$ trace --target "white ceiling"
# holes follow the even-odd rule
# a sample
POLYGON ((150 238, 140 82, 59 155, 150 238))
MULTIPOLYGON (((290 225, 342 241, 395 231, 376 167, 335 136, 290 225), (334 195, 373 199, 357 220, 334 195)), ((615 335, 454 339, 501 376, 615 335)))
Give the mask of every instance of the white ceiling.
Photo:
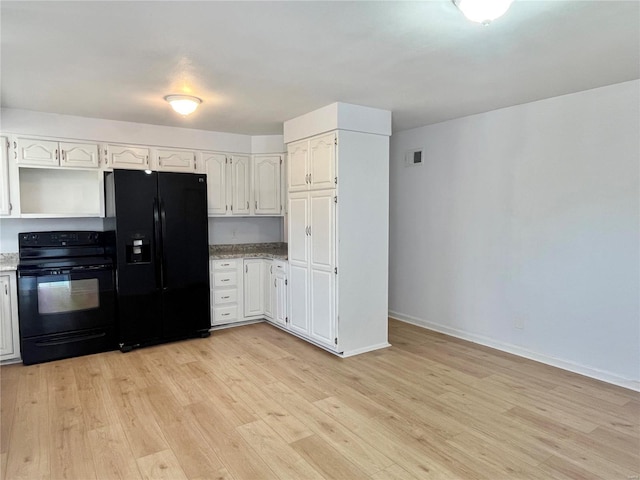
POLYGON ((18 2, 0 1, 1 25, 1 105, 5 107, 253 135, 282 133, 282 122, 335 101, 340 101, 392 110, 394 131, 402 130, 516 104, 640 78, 640 1, 536 1, 516 0, 507 14, 486 28, 467 21, 450 0, 414 2, 132 2, 18 2), (203 105, 191 116, 184 119, 171 111, 162 96, 187 91, 204 99, 203 105))

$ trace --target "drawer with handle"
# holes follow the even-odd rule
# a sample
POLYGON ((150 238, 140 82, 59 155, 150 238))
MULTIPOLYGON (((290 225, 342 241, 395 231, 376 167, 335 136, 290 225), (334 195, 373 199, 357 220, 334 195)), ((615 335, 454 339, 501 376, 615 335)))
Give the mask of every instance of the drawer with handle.
POLYGON ((236 269, 238 264, 237 260, 233 259, 229 260, 217 260, 213 262, 213 269, 214 271, 223 270, 236 269))
POLYGON ((237 306, 233 305, 235 306, 222 307, 214 309, 214 322, 219 324, 228 322, 233 321, 237 319, 237 306))
POLYGON ((214 274, 214 287, 231 287, 237 285, 237 271, 230 271, 228 272, 219 272, 214 274))
POLYGON ((286 272, 287 270, 287 263, 286 261, 278 260, 274 260, 273 263, 273 272, 286 272))
POLYGON ((237 289, 226 289, 222 290, 216 290, 214 294, 214 305, 233 303, 237 302, 237 289))

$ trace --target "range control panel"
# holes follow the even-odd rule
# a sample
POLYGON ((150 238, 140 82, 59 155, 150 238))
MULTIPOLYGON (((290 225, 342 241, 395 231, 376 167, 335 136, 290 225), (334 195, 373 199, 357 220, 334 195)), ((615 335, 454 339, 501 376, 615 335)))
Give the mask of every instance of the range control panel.
POLYGON ((28 232, 19 234, 19 247, 55 247, 78 246, 93 246, 102 244, 102 232, 88 231, 56 231, 52 232, 28 232))

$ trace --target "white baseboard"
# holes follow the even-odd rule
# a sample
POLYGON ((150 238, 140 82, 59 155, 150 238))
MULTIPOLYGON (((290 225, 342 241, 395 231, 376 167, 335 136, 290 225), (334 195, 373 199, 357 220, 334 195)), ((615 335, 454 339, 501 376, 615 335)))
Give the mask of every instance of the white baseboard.
POLYGON ((397 312, 389 311, 389 317, 400 321, 472 342, 542 363, 622 387, 636 391, 640 391, 640 381, 628 379, 609 372, 603 371, 569 361, 560 359, 536 352, 517 346, 497 341, 488 337, 471 333, 447 326, 427 321, 422 319, 397 312))
POLYGON ((387 348, 392 345, 386 342, 385 343, 369 346, 362 348, 343 352, 341 355, 342 358, 345 358, 365 353, 383 348, 387 348))

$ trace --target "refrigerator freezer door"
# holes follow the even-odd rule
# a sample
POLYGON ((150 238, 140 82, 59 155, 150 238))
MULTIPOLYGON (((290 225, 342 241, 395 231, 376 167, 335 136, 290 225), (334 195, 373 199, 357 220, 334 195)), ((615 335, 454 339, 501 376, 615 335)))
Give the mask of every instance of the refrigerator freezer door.
POLYGON ((162 241, 162 316, 163 337, 175 337, 208 331, 210 324, 209 260, 206 175, 159 172, 158 177, 158 195, 160 210, 162 241))

